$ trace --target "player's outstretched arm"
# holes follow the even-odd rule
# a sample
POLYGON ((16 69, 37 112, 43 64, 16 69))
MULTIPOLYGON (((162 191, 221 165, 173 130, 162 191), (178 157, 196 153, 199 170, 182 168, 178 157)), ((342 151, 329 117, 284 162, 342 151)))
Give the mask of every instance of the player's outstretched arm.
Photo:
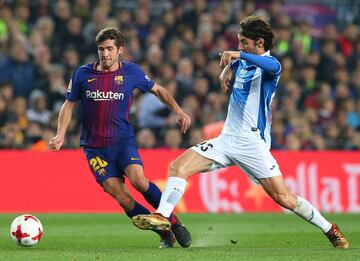
POLYGON ((73 109, 75 105, 75 102, 72 102, 68 100, 66 100, 62 106, 59 114, 58 121, 58 127, 56 136, 52 138, 49 142, 49 146, 51 150, 58 151, 61 147, 64 141, 65 134, 68 126, 71 120, 72 114, 73 109))
POLYGON ((155 83, 151 91, 154 94, 164 103, 176 113, 177 121, 180 126, 180 129, 182 133, 186 133, 186 132, 191 124, 191 120, 190 116, 185 113, 180 107, 173 97, 172 96, 165 88, 160 85, 156 83, 155 83))
POLYGON ((267 56, 263 56, 249 53, 241 52, 240 57, 240 59, 242 59, 256 65, 257 66, 266 71, 273 73, 279 73, 281 69, 281 66, 278 60, 274 59, 271 58, 267 56))

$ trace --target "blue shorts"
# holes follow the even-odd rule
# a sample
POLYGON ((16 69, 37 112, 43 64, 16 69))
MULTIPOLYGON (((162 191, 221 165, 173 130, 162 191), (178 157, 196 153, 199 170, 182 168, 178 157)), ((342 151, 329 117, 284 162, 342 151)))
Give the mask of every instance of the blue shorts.
POLYGON ((123 140, 118 144, 114 146, 110 146, 102 148, 83 147, 84 152, 91 170, 96 179, 96 180, 100 185, 107 179, 111 177, 117 177, 124 180, 125 171, 126 167, 132 164, 137 164, 143 166, 143 163, 140 157, 136 143, 132 138, 128 140, 123 140))

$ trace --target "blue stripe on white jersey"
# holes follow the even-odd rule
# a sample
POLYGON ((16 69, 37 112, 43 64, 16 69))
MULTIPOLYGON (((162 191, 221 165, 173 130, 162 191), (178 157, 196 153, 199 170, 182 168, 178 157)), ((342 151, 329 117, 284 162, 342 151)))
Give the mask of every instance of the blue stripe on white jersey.
MULTIPOLYGON (((235 74, 232 93, 230 99, 227 116, 222 133, 235 136, 247 136, 247 134, 254 127, 259 129, 262 137, 270 148, 271 140, 270 132, 271 130, 271 108, 270 106, 275 93, 277 83, 280 77, 280 70, 276 73, 272 73, 264 70, 250 62, 243 60, 235 60, 231 66, 235 74)), ((272 60, 278 62, 276 58, 270 56, 268 51, 262 55, 272 60)))

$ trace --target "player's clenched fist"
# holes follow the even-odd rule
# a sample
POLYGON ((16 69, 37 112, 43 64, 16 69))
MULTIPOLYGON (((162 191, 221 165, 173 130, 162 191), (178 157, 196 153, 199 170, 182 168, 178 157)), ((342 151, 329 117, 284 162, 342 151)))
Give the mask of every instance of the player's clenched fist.
POLYGON ((220 66, 226 66, 231 64, 232 59, 238 59, 240 56, 240 52, 238 51, 225 51, 221 53, 218 54, 221 56, 220 62, 220 66))
POLYGON ((62 136, 56 135, 58 136, 53 137, 49 142, 49 147, 51 150, 58 151, 61 147, 64 141, 64 137, 62 136))

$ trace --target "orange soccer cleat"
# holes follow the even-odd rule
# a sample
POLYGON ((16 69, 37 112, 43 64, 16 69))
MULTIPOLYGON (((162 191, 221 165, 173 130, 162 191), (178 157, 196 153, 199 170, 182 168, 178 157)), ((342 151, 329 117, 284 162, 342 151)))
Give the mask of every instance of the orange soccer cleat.
POLYGON ((341 231, 339 230, 338 226, 334 223, 329 231, 326 233, 325 234, 329 240, 335 248, 344 249, 348 249, 349 245, 348 241, 341 231))
POLYGON ((133 224, 137 227, 144 230, 151 230, 166 231, 170 231, 171 229, 171 224, 169 220, 160 214, 154 213, 150 213, 152 214, 145 214, 134 216, 132 219, 133 224))

